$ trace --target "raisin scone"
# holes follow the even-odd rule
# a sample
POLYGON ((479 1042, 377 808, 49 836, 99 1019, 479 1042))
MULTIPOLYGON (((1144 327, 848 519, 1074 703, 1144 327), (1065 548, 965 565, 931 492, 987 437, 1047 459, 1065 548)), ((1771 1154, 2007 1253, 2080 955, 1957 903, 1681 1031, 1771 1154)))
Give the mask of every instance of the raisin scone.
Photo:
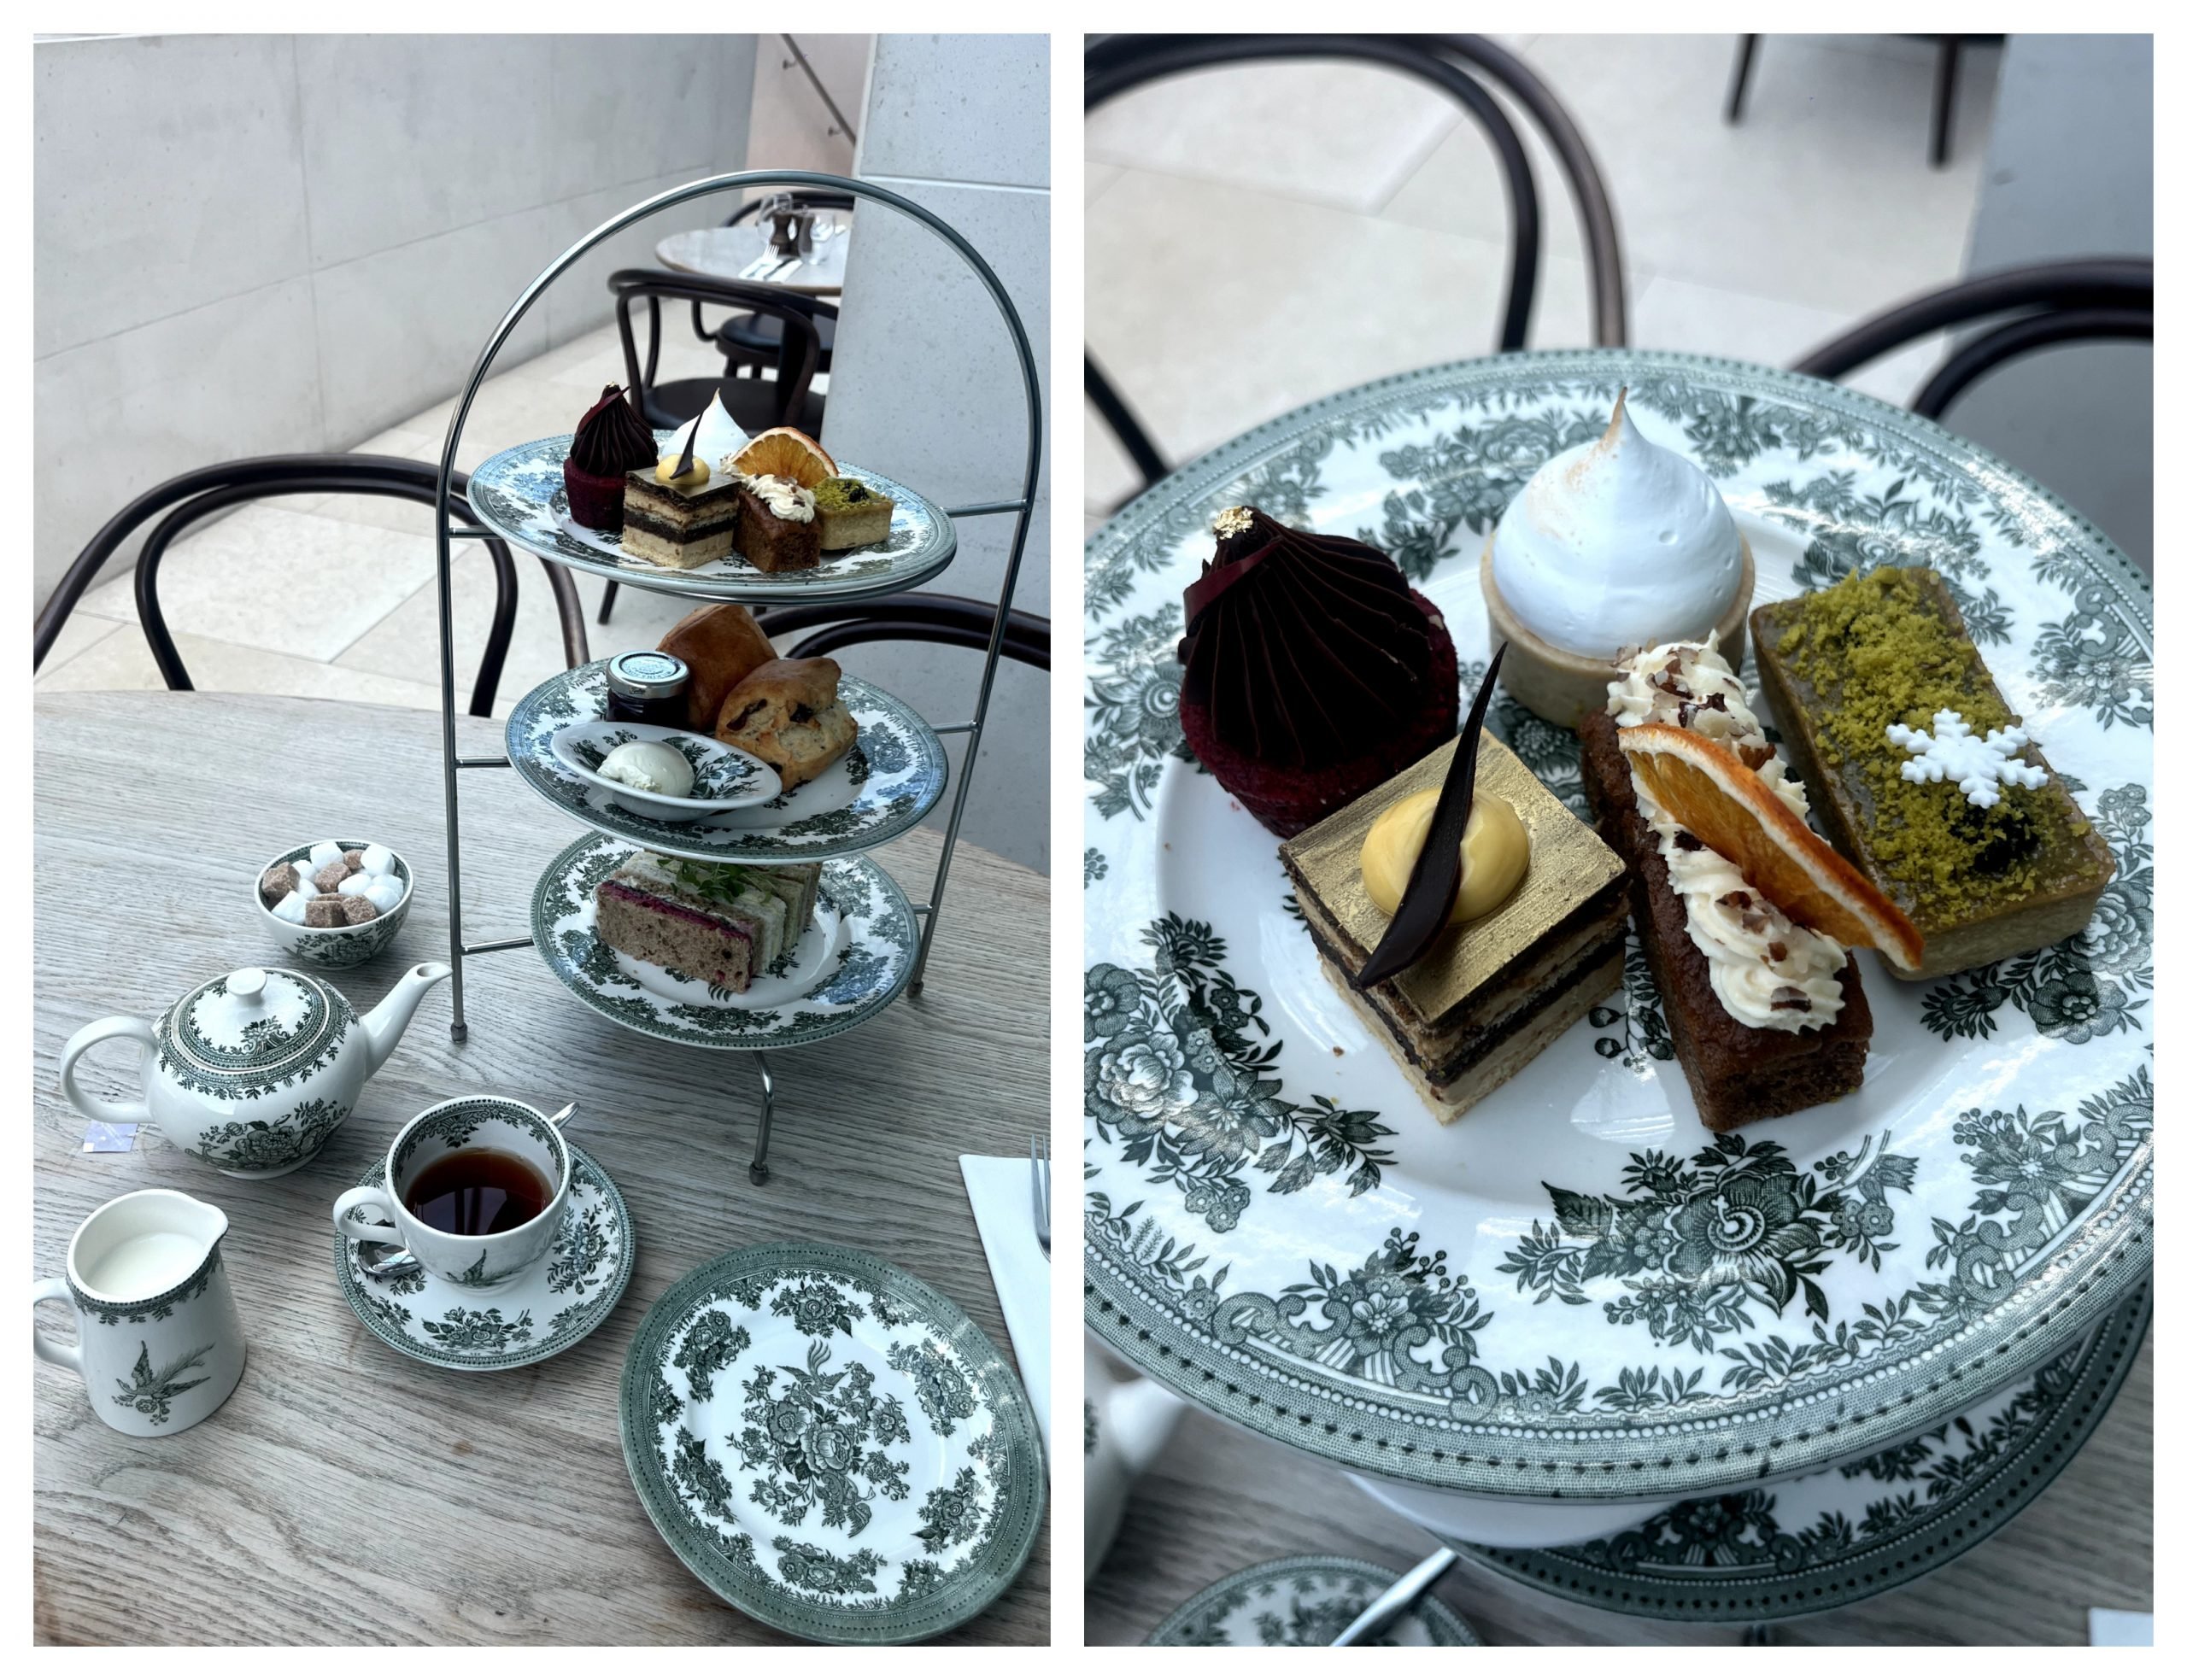
POLYGON ((831 659, 775 659, 752 671, 724 698, 713 733, 718 740, 761 758, 778 771, 785 793, 812 780, 840 758, 857 739, 858 723, 837 698, 841 668, 831 659))

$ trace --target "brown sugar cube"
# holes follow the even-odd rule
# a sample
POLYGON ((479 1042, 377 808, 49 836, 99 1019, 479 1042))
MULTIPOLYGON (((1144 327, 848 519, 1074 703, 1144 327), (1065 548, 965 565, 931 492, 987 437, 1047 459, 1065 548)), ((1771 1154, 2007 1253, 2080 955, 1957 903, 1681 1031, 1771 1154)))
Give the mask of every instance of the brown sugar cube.
POLYGON ((343 928, 347 923, 340 895, 328 895, 311 899, 305 906, 305 927, 311 928, 343 928))
POLYGON ((380 914, 378 907, 368 899, 361 894, 344 893, 337 895, 349 925, 359 925, 373 920, 380 914))
POLYGON ((269 908, 279 903, 299 887, 300 876, 294 864, 284 863, 271 867, 263 874, 259 883, 259 891, 263 903, 269 908))
POLYGON ((341 881, 355 871, 345 861, 337 860, 327 864, 313 877, 314 886, 320 893, 331 893, 337 890, 341 881))
POLYGON ((362 851, 359 848, 349 848, 343 852, 343 860, 349 873, 355 873, 362 869, 362 851))

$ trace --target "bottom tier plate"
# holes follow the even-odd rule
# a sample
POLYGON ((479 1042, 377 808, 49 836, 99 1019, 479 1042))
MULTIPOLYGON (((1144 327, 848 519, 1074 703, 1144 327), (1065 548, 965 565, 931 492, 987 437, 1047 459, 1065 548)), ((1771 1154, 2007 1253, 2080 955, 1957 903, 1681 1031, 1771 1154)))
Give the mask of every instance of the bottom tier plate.
POLYGON ((650 1037, 710 1048, 763 1051, 807 1045, 850 1029, 888 1007, 908 986, 919 933, 907 896, 883 869, 863 856, 824 863, 815 924, 779 975, 760 975, 749 992, 716 994, 705 984, 624 958, 599 939, 595 927, 594 888, 636 847, 611 835, 593 834, 570 846, 547 867, 532 893, 531 920, 535 944, 552 972, 580 1001, 605 1017, 650 1037))
POLYGON ((2072 1349, 1979 1406, 1859 1460, 1784 1483, 1678 1504, 1611 1537, 1571 1547, 1522 1549, 1461 1544, 1468 1559, 1567 1600, 1642 1617, 1695 1622, 1758 1622, 1832 1610, 1905 1584, 1984 1542, 2032 1502, 2068 1464, 2105 1415, 2131 1368, 2150 1320, 2150 1286, 2146 1283, 2072 1349))

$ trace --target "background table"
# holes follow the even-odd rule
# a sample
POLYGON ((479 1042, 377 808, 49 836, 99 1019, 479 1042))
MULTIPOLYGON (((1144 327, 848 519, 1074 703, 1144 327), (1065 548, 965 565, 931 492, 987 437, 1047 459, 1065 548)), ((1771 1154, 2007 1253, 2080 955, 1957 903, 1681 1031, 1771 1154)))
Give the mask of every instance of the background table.
MULTIPOLYGON (((777 1087, 770 1185, 748 1181, 757 1089, 748 1058, 648 1040, 591 1014, 525 948, 470 960, 467 1045, 450 1043, 446 986, 435 989, 351 1117, 315 1161, 283 1179, 227 1179, 148 1133, 131 1154, 81 1154, 85 1122, 57 1094, 57 1053, 78 1026, 114 1011, 155 1016, 199 980, 282 957, 250 912, 253 871, 284 846, 341 833, 387 842, 413 863, 418 902, 390 952, 328 979, 361 1010, 375 1004, 408 964, 447 954, 445 879, 436 715, 383 707, 253 696, 129 693, 44 695, 36 702, 35 1256, 38 1276, 58 1274, 77 1223, 110 1197, 161 1184, 213 1201, 232 1221, 225 1250, 250 1351, 238 1390, 207 1423, 170 1438, 132 1439, 96 1420, 73 1375, 42 1364, 35 1379, 34 1629, 40 1642, 756 1642, 781 1637, 718 1599, 677 1560, 642 1512, 622 1459, 616 1411, 624 1354, 648 1307, 689 1268, 728 1249, 777 1239, 835 1241, 886 1256, 951 1296, 1006 1353, 1011 1349, 957 1165, 961 1152, 1023 1156, 1030 1131, 1047 1128, 1047 881, 1027 869, 961 845, 924 991, 849 1034, 770 1057, 777 1087), (556 1358, 505 1373, 449 1373, 408 1361, 366 1332, 342 1300, 330 1211, 406 1119, 435 1100, 477 1090, 509 1094, 549 1109, 579 1100, 571 1134, 619 1184, 636 1230, 637 1267, 623 1301, 590 1338, 556 1358)), ((520 933, 536 875, 580 830, 502 770, 465 771, 466 926, 474 940, 520 933)), ((987 1612, 946 1637, 957 1642, 1046 1642, 1050 1622, 1046 1527, 1025 1572, 987 1612)), ((923 829, 874 854, 923 897, 939 843, 923 829)), ((134 1088, 120 1051, 91 1052, 92 1090, 134 1088)), ((460 719, 466 756, 501 752, 500 723, 460 719)))
MULTIPOLYGON (((1780 1644, 2086 1644, 2088 1608, 2151 1609, 2153 1330, 2109 1413, 2063 1474, 1991 1541, 1902 1589, 1843 1608, 1773 1624, 1780 1644)), ((1187 1414, 1161 1458, 1138 1485, 1104 1570, 1087 1589, 1086 1638, 1090 1645, 1136 1644, 1192 1593, 1257 1561, 1310 1552, 1351 1555, 1403 1572, 1438 1543, 1358 1488, 1344 1473, 1194 1411, 1187 1414)), ((1737 1645, 1744 1626, 1683 1624, 1623 1616, 1552 1596, 1463 1560, 1436 1591, 1488 1644, 1737 1645)))
MULTIPOLYGON (((743 270, 765 250, 770 230, 753 225, 701 229, 665 236, 656 243, 656 255, 665 267, 724 280, 741 280, 743 270)), ((847 225, 827 241, 815 240, 812 254, 800 260, 800 266, 787 278, 759 282, 816 296, 841 293, 851 231, 847 225)))

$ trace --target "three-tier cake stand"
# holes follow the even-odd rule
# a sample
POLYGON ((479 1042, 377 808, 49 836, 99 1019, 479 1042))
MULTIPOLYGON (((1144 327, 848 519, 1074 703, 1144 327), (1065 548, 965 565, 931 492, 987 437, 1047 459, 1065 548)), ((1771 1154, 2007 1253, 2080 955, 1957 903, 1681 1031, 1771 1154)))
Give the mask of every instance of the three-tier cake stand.
MULTIPOLYGON (((462 853, 459 771, 513 769, 511 756, 460 758, 456 746, 451 557, 454 541, 497 536, 552 562, 602 573, 629 587, 707 600, 780 603, 802 598, 796 575, 721 577, 666 572, 576 547, 547 524, 498 512, 480 486, 486 465, 471 477, 471 508, 479 524, 454 524, 450 498, 457 450, 471 407, 495 358, 525 316, 552 284, 601 242, 658 212, 700 198, 747 189, 810 188, 833 190, 886 207, 921 224, 952 249, 983 284, 1010 335, 1022 375, 1026 407, 1027 448, 1022 486, 1016 498, 928 512, 925 560, 914 580, 883 567, 868 580, 836 578, 811 595, 833 605, 894 592, 939 573, 954 556, 954 520, 1014 515, 1012 536, 969 721, 929 726, 909 714, 925 735, 965 738, 937 864, 927 901, 906 905, 918 933, 907 980, 847 1023, 854 1026, 899 995, 921 988, 982 735, 1034 505, 1042 443, 1039 383, 1029 341, 1012 300, 980 253, 947 222, 909 198, 860 180, 807 171, 747 171, 689 182, 634 205, 600 225, 559 256, 519 296, 490 336, 454 407, 439 465, 436 524, 443 750, 447 837, 453 1039, 466 1039, 465 986, 466 957, 539 945, 544 923, 535 897, 534 932, 505 938, 467 941, 462 921, 462 853)), ((833 847, 824 837, 771 854, 761 830, 743 836, 737 856, 748 863, 853 857, 904 830, 903 822, 878 835, 849 834, 833 847)), ((751 1180, 765 1184, 774 1090, 764 1042, 750 1039, 733 1045, 752 1058, 761 1096, 751 1180)), ((936 742, 941 779, 930 785, 913 821, 939 803, 948 768, 936 742)), ((597 833, 629 838, 628 826, 588 822, 597 833)), ((866 864, 897 900, 903 895, 877 864, 866 864)), ((841 1027, 806 1031, 781 1043, 808 1042, 841 1027)), ((568 678, 551 679, 517 709, 568 678)), ((565 811, 586 822, 584 812, 557 799, 565 811)), ((562 449, 549 447, 557 471, 562 449)), ((910 708, 882 695, 904 714, 910 708)))

